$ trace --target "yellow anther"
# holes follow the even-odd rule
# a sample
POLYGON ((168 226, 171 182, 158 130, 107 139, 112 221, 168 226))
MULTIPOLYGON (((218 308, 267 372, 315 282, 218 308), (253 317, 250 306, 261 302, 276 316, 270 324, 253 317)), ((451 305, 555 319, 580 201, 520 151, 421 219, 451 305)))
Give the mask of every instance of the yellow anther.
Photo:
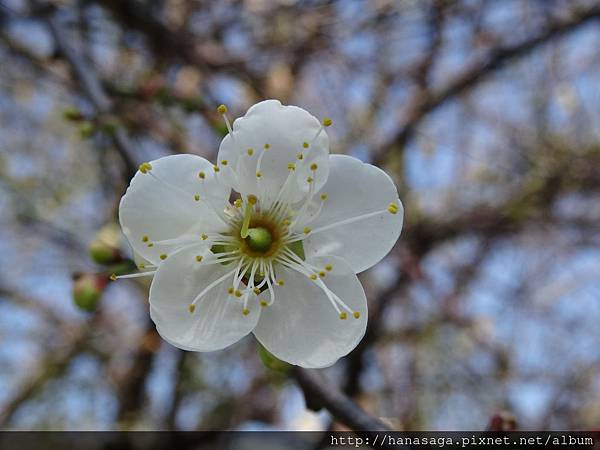
POLYGON ((333 267, 331 264, 327 264, 326 266, 325 264, 325 270, 328 271, 332 271, 333 267))
POLYGON ((306 226, 303 230, 304 235, 305 234, 309 234, 311 232, 311 228, 307 227, 306 226))
POLYGON ((319 272, 319 277, 324 278, 326 276, 326 272, 322 271, 319 272))
POLYGON ((258 178, 262 177, 262 173, 259 171, 256 172, 256 177, 258 178))
POLYGON ((228 160, 222 160, 221 163, 223 166, 227 166, 228 164, 228 160))
POLYGON ((398 208, 397 204, 391 202, 387 209, 392 214, 396 214, 398 212, 398 208))
POLYGON ((294 170, 296 169, 296 165, 293 163, 289 163, 287 167, 288 167, 289 170, 294 170))
POLYGON ((303 142, 303 148, 309 148, 309 143, 307 142, 303 142))
POLYGON ((152 165, 150 163, 146 162, 145 162, 139 165, 139 171, 144 174, 145 174, 151 170, 152 169, 152 165))
POLYGON ((201 171, 198 174, 199 178, 204 179, 205 179, 205 172, 201 171))
POLYGON ((149 237, 148 235, 144 235, 142 238, 142 242, 147 242, 149 241, 149 237))
POLYGON ((254 205, 256 204, 258 200, 256 196, 252 194, 251 194, 249 195, 248 196, 248 202, 250 205, 254 205))
POLYGON ((359 319, 360 317, 360 312, 356 311, 353 314, 353 316, 355 319, 359 319))
POLYGON ((285 281, 281 279, 279 280, 277 280, 277 284, 280 286, 284 286, 285 285, 285 281))
POLYGON ((116 281, 117 279, 117 278, 116 274, 112 273, 114 274, 111 274, 109 278, 110 278, 111 281, 116 281))
POLYGON ((260 290, 259 288, 255 287, 253 289, 254 294, 259 295, 261 291, 260 290))
POLYGON ((234 289, 233 287, 229 287, 227 290, 228 294, 233 295, 234 293, 234 289))
POLYGON ((320 199, 323 201, 327 200, 328 196, 328 194, 324 193, 320 195, 320 199))
POLYGON ((322 122, 323 126, 328 127, 332 125, 332 119, 328 118, 324 118, 322 122))
POLYGON ((308 178, 307 176, 307 182, 309 183, 313 182, 313 178, 309 176, 308 178))
POLYGON ((240 199, 236 199, 233 204, 237 208, 241 208, 242 204, 242 200, 240 199))
POLYGON ((145 264, 143 263, 141 263, 137 266, 141 269, 145 269, 145 264))
POLYGON ((248 308, 244 308, 242 311, 242 314, 245 316, 247 316, 250 312, 248 308))
POLYGON ((270 144, 266 143, 264 145, 264 149, 267 150, 270 148, 270 144))
POLYGON ((197 255, 195 258, 197 262, 201 262, 203 258, 203 256, 201 255, 197 255))
POLYGON ((168 255, 166 254, 162 254, 159 256, 161 260, 163 260, 167 259, 168 255))
POLYGON ((253 148, 248 148, 247 151, 248 156, 252 156, 254 153, 254 152, 253 148))
POLYGON ((190 313, 194 313, 194 312, 196 308, 194 304, 190 304, 188 307, 188 309, 190 313))
POLYGON ((312 171, 316 171, 318 167, 319 166, 315 163, 311 164, 310 168, 312 171))
POLYGON ((234 295, 239 298, 240 296, 241 298, 242 294, 239 290, 235 290, 234 295))
POLYGON ((208 236, 207 235, 203 233, 201 236, 202 241, 203 240, 207 240, 208 238, 208 236))
POLYGON ((264 300, 260 300, 260 305, 261 307, 265 307, 269 304, 264 300))
POLYGON ((218 166, 214 165, 213 168, 215 173, 217 173, 221 170, 220 169, 218 166))
POLYGON ((346 320, 347 318, 347 313, 345 312, 341 312, 339 315, 340 320, 346 320))
POLYGON ((298 153, 296 156, 298 160, 303 160, 304 156, 302 153, 298 153))
POLYGON ((289 219, 284 219, 282 222, 283 225, 285 226, 289 226, 291 224, 291 220, 289 219))
POLYGON ((223 114, 227 113, 228 109, 227 109, 226 105, 222 104, 218 106, 217 110, 219 114, 223 114))
POLYGON ((314 280, 318 280, 316 279, 318 278, 316 274, 311 274, 309 277, 310 279, 314 281, 314 280))
POLYGON ((194 200, 197 201, 201 200, 200 199, 200 195, 196 194, 194 196, 194 200))
POLYGON ((151 242, 147 244, 147 247, 151 248, 154 247, 154 243, 151 242))

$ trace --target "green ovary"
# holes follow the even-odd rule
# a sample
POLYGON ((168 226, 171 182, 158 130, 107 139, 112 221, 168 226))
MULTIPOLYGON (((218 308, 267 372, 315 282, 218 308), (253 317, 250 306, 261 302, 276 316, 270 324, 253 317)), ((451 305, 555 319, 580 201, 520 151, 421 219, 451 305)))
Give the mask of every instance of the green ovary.
POLYGON ((245 239, 250 249, 256 252, 262 253, 266 253, 270 250, 273 243, 273 237, 271 233, 267 228, 263 227, 257 227, 255 228, 250 228, 248 231, 248 235, 245 239))

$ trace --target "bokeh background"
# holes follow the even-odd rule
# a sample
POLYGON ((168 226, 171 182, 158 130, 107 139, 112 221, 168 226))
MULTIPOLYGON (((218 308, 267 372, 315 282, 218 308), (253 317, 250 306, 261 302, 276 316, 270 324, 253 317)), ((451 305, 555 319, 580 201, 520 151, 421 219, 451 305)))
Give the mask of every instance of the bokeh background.
POLYGON ((112 270, 128 270, 128 250, 114 222, 118 202, 138 164, 170 153, 191 152, 213 160, 225 128, 215 106, 227 103, 232 118, 242 115, 251 104, 266 98, 277 98, 334 120, 328 131, 334 153, 346 153, 383 167, 395 179, 407 213, 401 240, 385 260, 361 276, 369 298, 370 326, 361 346, 324 373, 328 384, 338 387, 370 413, 402 430, 480 430, 515 421, 520 428, 587 429, 600 423, 600 2, 580 0, 377 0, 367 1, 221 0, 68 0, 42 1, 0 0, 0 425, 1 429, 120 430, 320 429, 339 428, 327 410, 309 411, 294 376, 264 367, 252 336, 221 352, 202 354, 183 352, 161 341, 148 317, 147 280, 106 282, 112 270))

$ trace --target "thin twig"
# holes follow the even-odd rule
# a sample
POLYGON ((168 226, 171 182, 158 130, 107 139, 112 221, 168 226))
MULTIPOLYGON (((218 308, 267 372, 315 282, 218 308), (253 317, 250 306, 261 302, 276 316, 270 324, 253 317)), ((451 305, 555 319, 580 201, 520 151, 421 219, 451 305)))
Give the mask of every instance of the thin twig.
MULTIPOLYGON (((56 43, 58 49, 60 53, 67 61, 70 65, 78 81, 83 92, 95 108, 97 113, 101 115, 106 115, 111 114, 113 107, 111 99, 105 93, 101 82, 94 69, 71 45, 68 38, 65 33, 64 29, 56 18, 52 14, 50 10, 45 16, 46 22, 56 43)), ((121 158, 125 166, 129 179, 136 173, 136 165, 132 155, 135 153, 134 147, 129 140, 126 132, 120 127, 118 127, 111 135, 117 151, 121 158)), ((36 6, 40 6, 38 1, 31 2, 36 6)))
POLYGON ((390 429, 386 424, 368 414, 363 410, 353 401, 339 390, 327 385, 325 381, 314 371, 295 367, 292 372, 293 375, 302 389, 304 393, 307 404, 315 408, 324 407, 338 420, 343 424, 355 431, 389 431, 390 429))
POLYGON ((391 147, 402 148, 411 136, 422 119, 428 114, 450 100, 472 89, 489 76, 512 61, 528 54, 545 44, 568 33, 593 20, 600 19, 600 5, 596 5, 586 10, 574 13, 569 19, 561 20, 551 24, 538 34, 517 44, 502 46, 491 50, 487 58, 467 70, 457 77, 444 88, 436 92, 423 92, 414 100, 412 109, 404 124, 394 136, 379 148, 375 150, 373 159, 380 165, 391 147))

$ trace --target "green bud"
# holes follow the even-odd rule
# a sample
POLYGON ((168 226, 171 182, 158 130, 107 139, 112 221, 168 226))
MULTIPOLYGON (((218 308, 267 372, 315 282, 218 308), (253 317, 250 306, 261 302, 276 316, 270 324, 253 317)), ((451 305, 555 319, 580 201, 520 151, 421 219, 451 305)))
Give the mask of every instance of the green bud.
POLYGON ((97 263, 103 265, 108 265, 113 264, 120 261, 122 257, 118 249, 113 248, 101 242, 93 242, 89 247, 89 254, 92 260, 97 263))
POLYGON ((84 119, 82 118, 84 118, 82 114, 77 108, 73 107, 69 107, 63 111, 63 116, 66 120, 73 121, 79 121, 84 119))
POLYGON ((290 370, 292 366, 290 364, 280 360, 273 355, 260 344, 258 344, 257 351, 263 363, 267 368, 280 372, 285 373, 290 370))
POLYGON ((89 254, 92 260, 97 263, 103 265, 109 265, 118 263, 123 260, 119 247, 121 238, 120 228, 114 223, 109 223, 99 230, 89 247, 89 254))
POLYGON ((92 123, 88 121, 83 121, 79 127, 79 133, 82 139, 87 139, 91 137, 92 137, 95 132, 95 127, 92 123))
POLYGON ((73 299, 76 306, 83 311, 92 312, 96 310, 98 303, 107 284, 107 278, 103 275, 84 273, 76 276, 73 286, 73 299))

